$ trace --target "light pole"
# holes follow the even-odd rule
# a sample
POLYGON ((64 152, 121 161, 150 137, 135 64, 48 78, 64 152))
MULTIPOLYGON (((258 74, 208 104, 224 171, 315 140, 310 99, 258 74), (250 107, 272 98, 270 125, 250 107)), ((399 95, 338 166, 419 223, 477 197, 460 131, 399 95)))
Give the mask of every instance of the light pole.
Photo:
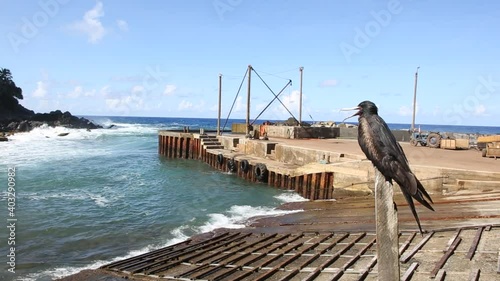
POLYGON ((221 109, 221 105, 222 87, 222 74, 219 74, 218 87, 218 111, 217 128, 217 135, 221 135, 220 127, 221 109))
POLYGON ((300 67, 299 69, 300 73, 300 87, 299 96, 300 94, 299 103, 299 126, 302 126, 302 94, 303 76, 303 71, 304 67, 300 67))
POLYGON ((416 107, 416 101, 417 87, 418 75, 418 71, 420 67, 417 67, 417 69, 415 75, 414 91, 413 106, 413 114, 411 128, 411 132, 414 132, 415 127, 415 123, 416 107))

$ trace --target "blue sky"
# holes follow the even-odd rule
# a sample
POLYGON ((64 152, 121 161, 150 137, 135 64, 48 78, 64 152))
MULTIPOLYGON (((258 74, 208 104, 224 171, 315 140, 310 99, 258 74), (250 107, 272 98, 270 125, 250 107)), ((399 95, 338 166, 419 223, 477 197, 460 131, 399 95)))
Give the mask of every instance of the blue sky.
MULTIPOLYGON (((416 124, 481 125, 499 126, 500 116, 500 1, 367 0, 353 1, 293 1, 208 0, 190 1, 49 0, 25 1, 3 0, 0 12, 0 48, 2 67, 10 69, 18 86, 22 87, 24 96, 23 105, 40 113, 58 109, 81 115, 151 116, 168 117, 217 117, 218 75, 223 74, 222 117, 227 116, 248 65, 252 65, 276 94, 291 79, 294 83, 284 90, 279 99, 299 118, 299 67, 304 66, 302 121, 341 120, 349 114, 338 109, 352 106, 369 99, 378 105, 380 115, 389 123, 411 123, 415 71, 419 65, 416 124)), ((257 76, 252 72, 251 119, 257 116, 273 97, 257 76)), ((291 116, 276 100, 260 119, 285 119, 291 116)), ((246 118, 246 82, 236 101, 231 118, 246 118)))

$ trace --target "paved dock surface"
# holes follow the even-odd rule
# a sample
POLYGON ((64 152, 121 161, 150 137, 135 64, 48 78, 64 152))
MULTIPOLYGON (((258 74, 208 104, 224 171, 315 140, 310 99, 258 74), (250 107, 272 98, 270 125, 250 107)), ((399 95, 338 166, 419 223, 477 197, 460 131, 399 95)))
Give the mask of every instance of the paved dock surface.
MULTIPOLYGON (((446 168, 472 170, 492 172, 500 172, 500 161, 493 158, 485 158, 481 156, 481 152, 475 149, 463 150, 455 150, 439 149, 419 146, 415 147, 405 142, 400 142, 401 145, 411 165, 435 166, 441 168, 446 168)), ((358 144, 357 140, 351 139, 286 139, 272 138, 267 141, 305 148, 343 153, 363 158, 365 157, 358 144)))

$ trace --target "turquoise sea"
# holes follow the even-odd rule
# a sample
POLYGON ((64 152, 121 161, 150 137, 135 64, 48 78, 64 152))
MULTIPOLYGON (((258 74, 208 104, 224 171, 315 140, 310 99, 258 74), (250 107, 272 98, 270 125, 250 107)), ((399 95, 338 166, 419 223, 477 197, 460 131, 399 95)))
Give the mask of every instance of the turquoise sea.
MULTIPOLYGON (((214 170, 206 164, 195 160, 165 159, 157 154, 158 129, 181 129, 188 125, 193 132, 199 128, 216 129, 216 119, 113 117, 87 117, 104 126, 116 125, 110 129, 101 129, 90 131, 74 129, 42 127, 27 133, 15 134, 9 142, 0 142, 0 186, 1 190, 0 213, 4 226, 0 228, 0 253, 2 264, 0 280, 51 280, 72 274, 84 269, 96 268, 107 263, 136 255, 184 240, 195 234, 206 232, 221 227, 238 228, 245 227, 251 217, 262 215, 275 216, 290 212, 277 209, 282 203, 305 200, 294 193, 275 189, 263 184, 251 184, 233 175, 214 170), (8 191, 8 168, 15 168, 15 209, 8 209, 12 196, 8 191), (10 247, 15 247, 15 273, 8 272, 10 247), (14 222, 16 230, 12 231, 6 226, 14 222), (57 135, 64 132, 70 133, 63 137, 57 135), (16 245, 7 245, 13 239, 16 245), (14 216, 8 216, 12 210, 14 216), (17 221, 7 221, 13 218, 17 221)), ((477 133, 500 133, 500 127, 483 127, 457 128, 449 126, 438 126, 446 131, 477 133)), ((402 124, 392 124, 393 129, 404 129, 410 126, 402 124)), ((227 127, 233 122, 243 123, 243 120, 230 120, 227 127)))

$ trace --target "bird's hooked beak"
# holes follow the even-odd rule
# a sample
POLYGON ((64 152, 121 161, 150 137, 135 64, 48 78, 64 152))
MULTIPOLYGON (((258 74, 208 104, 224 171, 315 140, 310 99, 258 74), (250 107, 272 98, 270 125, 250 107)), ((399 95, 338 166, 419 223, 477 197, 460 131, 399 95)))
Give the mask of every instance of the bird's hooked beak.
POLYGON ((349 108, 343 108, 339 110, 342 111, 346 111, 359 110, 356 113, 346 118, 341 122, 343 122, 348 119, 358 115, 361 115, 362 111, 362 108, 358 106, 357 107, 349 108))

